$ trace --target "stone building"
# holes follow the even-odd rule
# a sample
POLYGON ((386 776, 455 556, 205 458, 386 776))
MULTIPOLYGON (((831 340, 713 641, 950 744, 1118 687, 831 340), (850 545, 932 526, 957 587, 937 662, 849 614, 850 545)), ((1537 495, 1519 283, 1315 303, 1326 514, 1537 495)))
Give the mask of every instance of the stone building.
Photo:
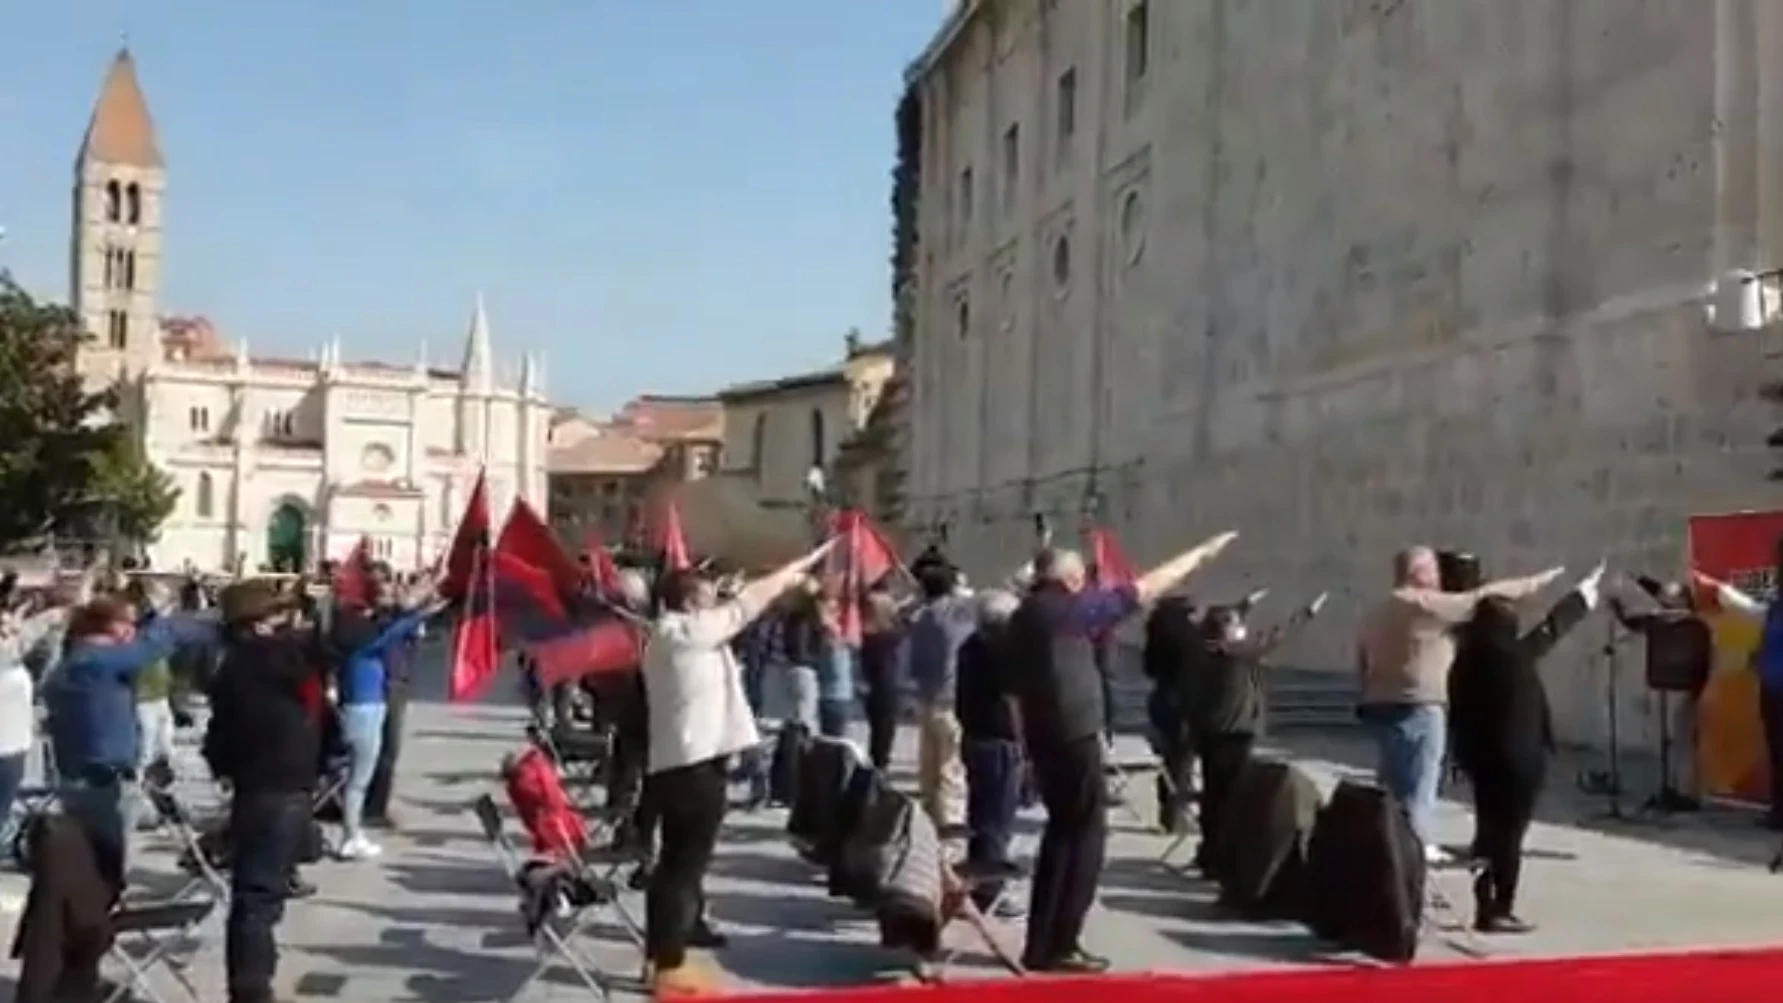
POLYGON ((723 442, 724 414, 715 398, 645 395, 631 401, 609 420, 595 420, 571 411, 561 411, 552 421, 548 459, 549 518, 559 537, 572 546, 579 546, 594 532, 607 545, 640 544, 652 500, 665 490, 714 474, 723 442))
POLYGON ((340 556, 366 536, 379 556, 404 569, 426 566, 446 546, 478 470, 487 469, 491 503, 499 518, 514 498, 544 499, 547 407, 541 363, 529 357, 507 378, 498 378, 489 324, 480 296, 474 306, 458 368, 435 367, 422 351, 412 364, 349 362, 335 338, 307 360, 251 356, 243 339, 229 347, 203 318, 163 318, 159 312, 167 169, 131 56, 123 50, 108 71, 75 164, 71 302, 91 335, 78 363, 92 385, 120 387, 120 417, 139 429, 148 460, 171 475, 180 490, 178 504, 147 553, 153 567, 308 567, 324 556, 340 556))
POLYGON ((821 370, 731 386, 717 394, 725 413, 725 440, 721 468, 725 477, 747 485, 758 503, 768 507, 800 507, 809 502, 808 478, 813 469, 822 470, 827 479, 833 479, 834 466, 845 445, 866 426, 896 368, 889 343, 863 343, 856 332, 846 337, 842 361, 821 370))
MULTIPOLYGON (((1774 331, 1767 305, 1731 310, 1747 270, 1772 303, 1783 231, 1783 62, 1783 6, 1746 0, 1405 0, 1398 2, 1183 0, 967 0, 955 8, 906 77, 921 120, 908 152, 918 165, 908 426, 912 528, 948 527, 956 555, 979 575, 1003 569, 1030 544, 1037 511, 1068 532, 1092 517, 1111 525, 1143 562, 1230 526, 1245 536, 1194 589, 1209 597, 1267 583, 1282 600, 1329 588, 1335 601, 1289 657, 1301 664, 1347 668, 1356 614, 1386 586, 1390 553, 1412 540, 1467 546, 1507 573, 1563 562, 1581 571, 1602 554, 1628 572, 1680 573, 1687 515, 1775 505, 1763 438, 1779 416, 1757 397, 1774 331)), ((1547 664, 1561 732, 1591 741, 1603 728, 1603 626, 1591 623, 1547 664)))

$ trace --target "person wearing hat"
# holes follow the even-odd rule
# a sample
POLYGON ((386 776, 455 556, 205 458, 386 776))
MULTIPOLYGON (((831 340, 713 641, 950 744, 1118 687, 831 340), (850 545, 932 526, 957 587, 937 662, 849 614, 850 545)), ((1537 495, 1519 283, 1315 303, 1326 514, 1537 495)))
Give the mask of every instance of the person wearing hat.
POLYGON ((282 918, 293 870, 311 825, 311 798, 320 750, 320 723, 313 707, 322 665, 312 632, 298 626, 292 615, 302 600, 269 579, 249 579, 231 584, 222 591, 223 656, 209 693, 211 715, 202 750, 215 778, 232 786, 229 827, 234 851, 225 952, 229 1003, 270 1003, 278 955, 273 931, 282 918))
POLYGON ((62 658, 46 693, 62 805, 85 824, 106 877, 121 889, 125 870, 127 816, 132 805, 141 745, 136 710, 135 682, 144 671, 167 658, 180 643, 206 639, 214 633, 214 623, 203 618, 169 615, 140 626, 135 608, 122 598, 108 594, 85 603, 70 613, 62 658))

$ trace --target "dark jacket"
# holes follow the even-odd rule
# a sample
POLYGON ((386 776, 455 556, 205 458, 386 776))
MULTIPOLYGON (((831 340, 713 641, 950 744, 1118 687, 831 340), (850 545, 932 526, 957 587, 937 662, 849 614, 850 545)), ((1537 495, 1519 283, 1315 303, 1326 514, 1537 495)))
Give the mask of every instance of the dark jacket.
POLYGON ((1020 733, 1010 676, 1012 668, 1008 663, 1006 636, 1007 626, 988 624, 981 627, 962 644, 957 655, 957 677, 954 705, 964 741, 1020 741, 1020 733))
POLYGON ((1538 668, 1540 660, 1590 611, 1584 597, 1575 590, 1561 599, 1535 627, 1523 633, 1510 604, 1493 600, 1483 601, 1471 620, 1460 629, 1458 650, 1449 679, 1450 727, 1457 766, 1477 782, 1505 777, 1538 778, 1554 742, 1550 708, 1538 668))
POLYGON ((1199 636, 1194 648, 1194 666, 1181 677, 1182 695, 1180 702, 1188 718, 1189 728, 1198 738, 1222 735, 1249 735, 1257 733, 1263 722, 1266 699, 1266 661, 1295 631, 1310 621, 1314 611, 1304 608, 1294 614, 1288 621, 1235 642, 1222 640, 1223 625, 1234 620, 1242 622, 1247 612, 1244 605, 1210 608, 1198 626, 1199 636))
POLYGON ((22 1003, 44 1003, 61 998, 60 987, 96 985, 100 962, 112 945, 111 909, 121 890, 105 881, 84 828, 72 816, 46 813, 33 816, 24 837, 28 842, 32 876, 25 908, 15 934, 11 955, 22 962, 15 998, 22 1003))
POLYGON ((232 638, 226 645, 223 660, 210 691, 211 716, 202 751, 216 778, 229 780, 241 792, 295 793, 313 789, 320 757, 321 727, 308 702, 322 667, 309 633, 294 630, 265 637, 251 636, 232 638))
POLYGON ((1056 584, 1045 583, 1031 591, 1008 623, 1009 664, 1021 667, 1012 683, 1019 700, 1024 739, 1030 747, 1076 741, 1097 736, 1105 726, 1102 674, 1095 655, 1095 641, 1138 608, 1137 596, 1131 587, 1108 589, 1089 587, 1072 594, 1056 584))
POLYGON ((139 631, 132 641, 122 644, 98 644, 75 640, 61 659, 46 695, 57 765, 61 771, 74 776, 101 770, 120 773, 135 770, 139 757, 135 683, 140 673, 169 658, 181 643, 203 643, 215 635, 213 622, 183 615, 160 616, 139 631))

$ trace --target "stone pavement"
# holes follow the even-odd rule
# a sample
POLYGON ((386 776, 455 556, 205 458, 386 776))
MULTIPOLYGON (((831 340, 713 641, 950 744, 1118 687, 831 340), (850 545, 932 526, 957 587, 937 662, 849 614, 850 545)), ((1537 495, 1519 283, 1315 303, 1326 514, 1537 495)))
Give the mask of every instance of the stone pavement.
MULTIPOLYGON (((523 716, 512 706, 413 706, 401 785, 401 831, 387 839, 383 860, 367 863, 324 862, 308 870, 322 892, 312 900, 293 903, 281 931, 283 988, 296 999, 366 1001, 422 999, 435 1003, 504 1000, 533 968, 533 955, 520 930, 513 898, 466 807, 475 796, 493 788, 495 763, 517 743, 523 716)), ((1589 807, 1557 790, 1550 817, 1533 832, 1524 912, 1542 926, 1529 938, 1483 940, 1453 928, 1461 913, 1442 917, 1421 958, 1575 954, 1702 945, 1766 944, 1783 941, 1783 911, 1776 908, 1780 880, 1762 870, 1773 840, 1739 817, 1597 831, 1581 823, 1589 807)), ((813 987, 871 983, 903 976, 903 959, 877 947, 871 923, 851 905, 828 900, 814 870, 795 858, 780 836, 781 812, 731 817, 708 886, 713 914, 733 940, 715 959, 738 987, 813 987)), ((1165 870, 1155 859, 1165 841, 1123 813, 1117 814, 1100 904, 1089 925, 1089 947, 1109 955, 1120 969, 1219 970, 1335 960, 1295 925, 1239 923, 1216 915, 1207 887, 1165 870)), ((1354 735, 1297 734, 1289 751, 1328 783, 1365 760, 1354 735)), ((608 927, 586 939, 594 956, 628 978, 636 977, 637 954, 608 927)), ((201 953, 192 974, 221 1000, 221 938, 201 953)), ((166 879, 170 855, 150 836, 141 863, 144 884, 166 879)), ((582 989, 555 977, 535 987, 524 999, 575 998, 582 989)), ((1466 811, 1450 803, 1441 817, 1444 835, 1460 842, 1470 829, 1466 811)), ((998 976, 981 952, 969 950, 954 977, 998 976)), ((1459 906, 1468 899, 1465 875, 1444 872, 1436 883, 1459 906)), ((1029 817, 1020 850, 1031 853, 1037 819, 1029 817)), ((913 736, 905 735, 901 759, 909 763, 913 736)), ((15 876, 6 887, 15 898, 23 888, 15 876)), ((971 938, 957 929, 951 935, 970 949, 971 938)))

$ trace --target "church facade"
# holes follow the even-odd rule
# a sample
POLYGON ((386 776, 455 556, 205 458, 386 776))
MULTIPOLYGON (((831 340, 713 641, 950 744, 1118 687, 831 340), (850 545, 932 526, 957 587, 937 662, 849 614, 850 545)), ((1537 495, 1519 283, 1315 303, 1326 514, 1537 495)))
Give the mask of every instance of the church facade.
MULTIPOLYGON (((921 119, 904 145, 919 165, 909 353, 909 528, 940 535, 976 576, 1000 575, 1028 551, 1041 514, 1069 541, 1091 520, 1113 527, 1139 563, 1155 561, 1218 530, 1239 529, 1243 538, 1192 586, 1210 600, 1269 585, 1282 605, 1330 588, 1331 605, 1284 658, 1297 665, 1350 670, 1357 616, 1388 587, 1392 552, 1415 541, 1473 549, 1494 572, 1527 572, 1558 563, 1674 577, 1685 569, 1688 516, 1777 505, 1765 437, 1783 417, 1758 391, 1775 373, 1776 271, 1783 263, 1783 83, 1783 7, 1751 0, 1580 0, 1576 2, 1239 0, 960 0, 906 78, 921 119), (1752 274, 1772 305, 1739 318, 1720 301, 1752 274)), ((1605 733, 1602 625, 1582 629, 1545 665, 1565 738, 1597 742, 1605 733)), ((1624 721, 1653 721, 1640 685, 1622 685, 1624 721)))
POLYGON ((167 171, 131 55, 121 51, 109 68, 77 159, 71 261, 71 300, 90 337, 79 364, 90 385, 120 387, 119 417, 138 429, 148 460, 173 478, 180 492, 176 508, 148 549, 150 565, 159 568, 302 570, 344 555, 363 537, 376 555, 400 570, 426 568, 444 551, 479 471, 486 471, 492 510, 498 520, 516 498, 544 505, 548 407, 541 362, 528 355, 514 379, 498 380, 489 321, 480 295, 474 303, 458 368, 432 365, 424 353, 407 365, 347 361, 338 338, 325 342, 308 360, 254 356, 243 338, 229 345, 203 320, 161 315, 160 280, 167 171))

